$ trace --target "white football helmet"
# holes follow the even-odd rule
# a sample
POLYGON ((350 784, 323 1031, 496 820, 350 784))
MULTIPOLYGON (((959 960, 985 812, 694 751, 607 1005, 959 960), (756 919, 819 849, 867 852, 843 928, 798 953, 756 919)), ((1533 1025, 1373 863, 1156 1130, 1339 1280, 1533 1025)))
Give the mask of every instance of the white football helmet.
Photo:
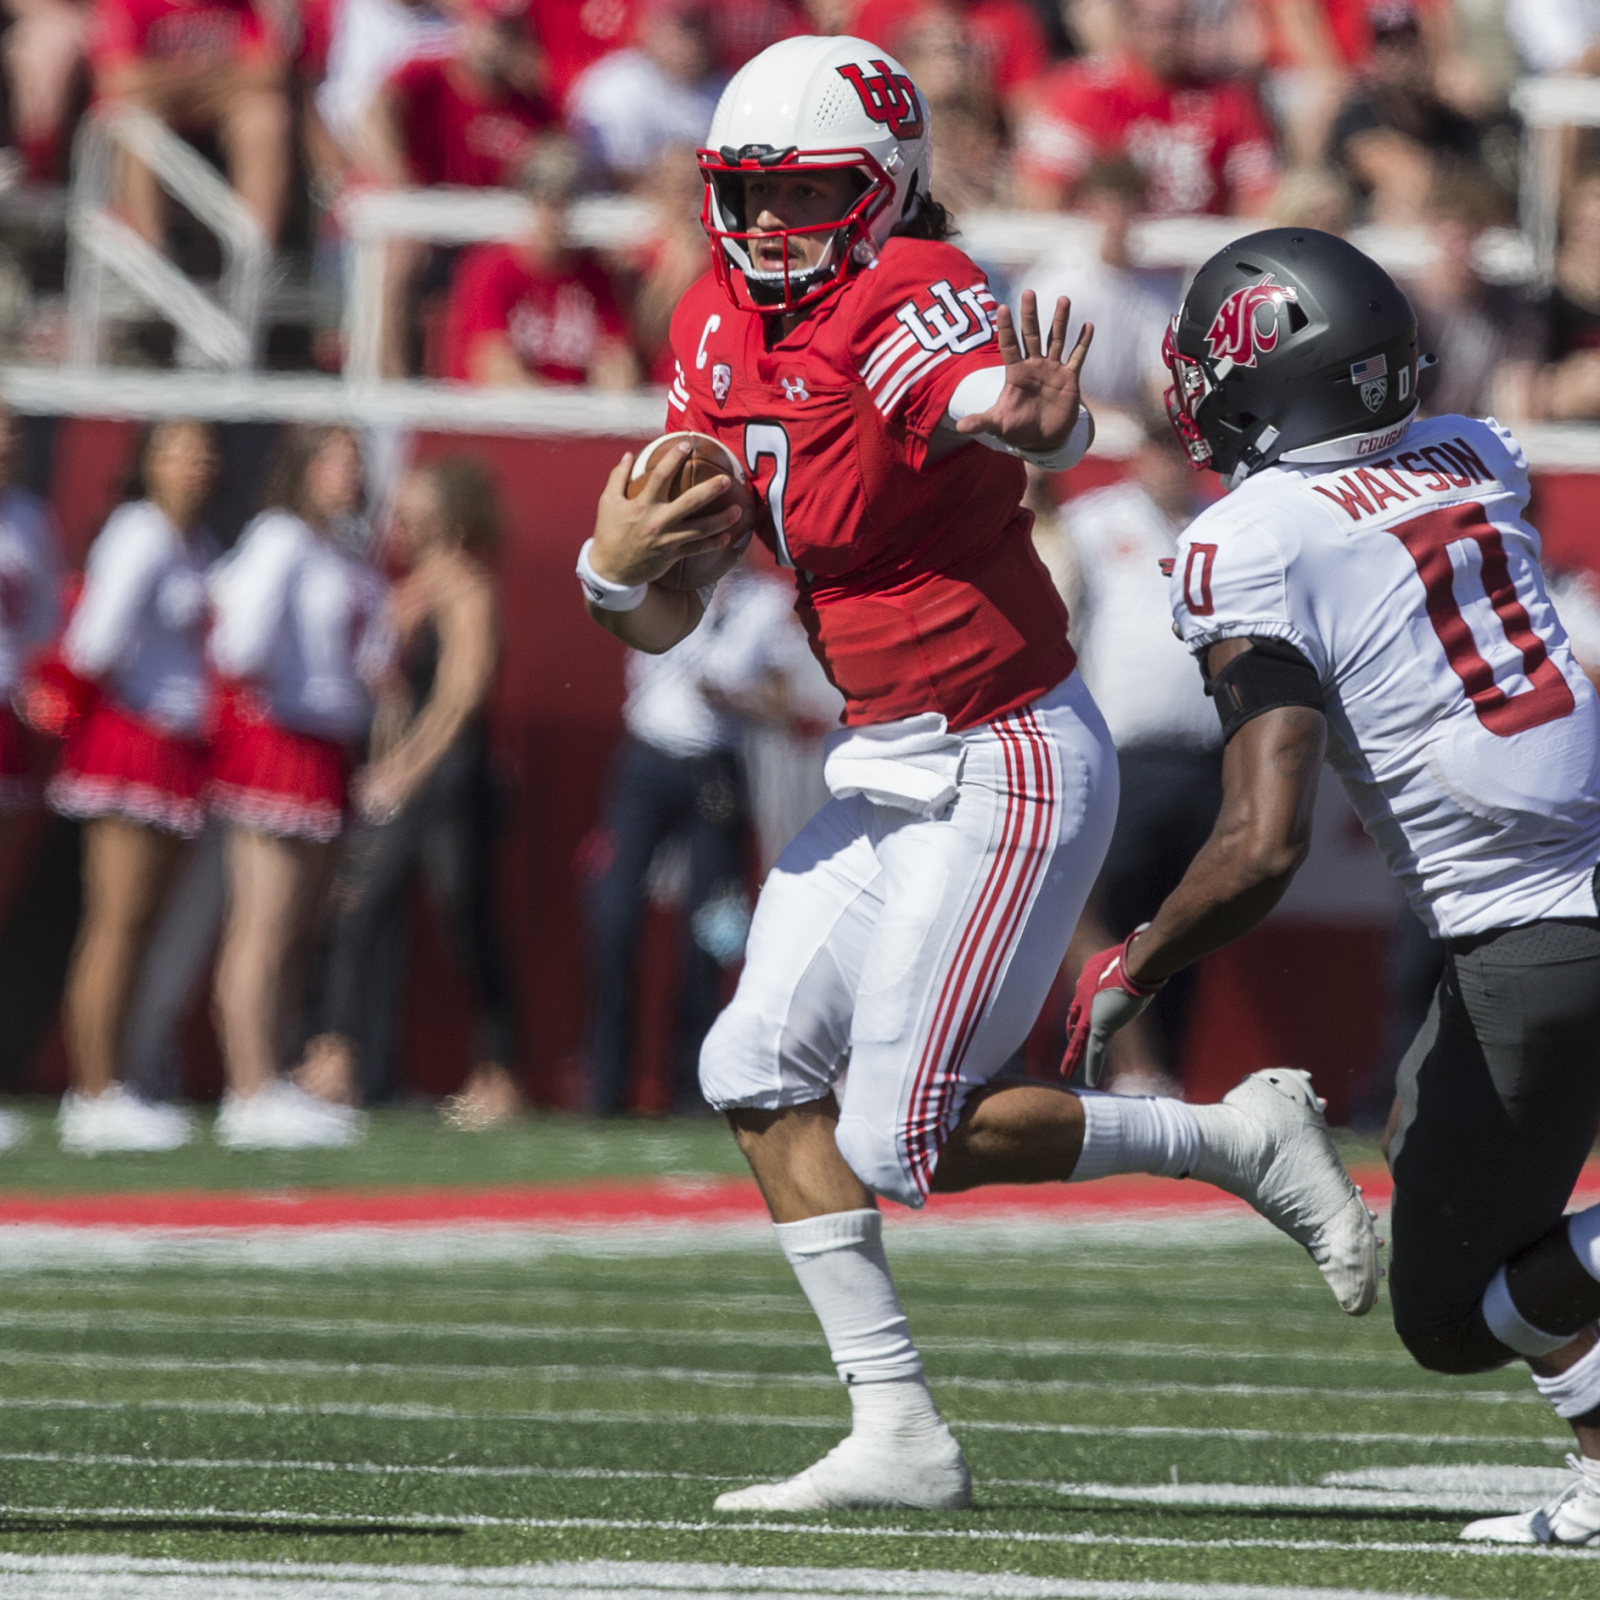
POLYGON ((713 117, 707 146, 696 153, 707 187, 702 220, 712 240, 714 272, 737 306, 775 313, 803 306, 825 294, 852 267, 870 262, 898 224, 930 190, 929 116, 925 100, 901 65, 880 48, 854 37, 801 36, 777 42, 747 63, 726 87, 713 117), (757 271, 746 245, 753 236, 743 215, 743 172, 797 168, 854 169, 862 175, 863 191, 843 218, 822 225, 782 230, 782 236, 831 232, 829 248, 816 268, 802 272, 781 271, 757 271))

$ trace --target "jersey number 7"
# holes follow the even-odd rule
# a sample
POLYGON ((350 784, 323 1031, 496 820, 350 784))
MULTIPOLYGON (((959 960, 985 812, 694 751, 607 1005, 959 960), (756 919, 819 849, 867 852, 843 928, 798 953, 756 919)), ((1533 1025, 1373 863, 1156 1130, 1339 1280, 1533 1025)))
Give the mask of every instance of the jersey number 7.
POLYGON ((1482 505, 1472 502, 1433 511, 1393 526, 1390 531, 1401 540, 1415 564, 1424 587, 1428 618, 1481 723, 1492 733, 1504 738, 1566 717, 1575 707, 1572 692, 1517 596, 1502 535, 1488 522, 1482 505), (1483 589, 1510 645, 1519 652, 1528 689, 1509 695, 1496 684, 1494 669, 1482 655, 1455 596, 1451 545, 1477 545, 1483 589))

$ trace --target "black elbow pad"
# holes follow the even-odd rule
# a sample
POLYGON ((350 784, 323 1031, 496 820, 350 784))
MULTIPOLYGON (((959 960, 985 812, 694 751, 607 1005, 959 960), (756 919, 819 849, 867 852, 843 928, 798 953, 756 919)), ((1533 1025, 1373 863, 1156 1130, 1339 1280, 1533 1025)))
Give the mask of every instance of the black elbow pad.
POLYGON ((1282 707, 1303 707, 1324 713, 1325 701, 1318 674, 1309 660, 1295 647, 1279 639, 1250 636, 1251 648, 1235 656, 1214 676, 1205 674, 1204 655, 1200 661, 1207 694, 1214 698, 1226 743, 1246 722, 1268 711, 1282 707))

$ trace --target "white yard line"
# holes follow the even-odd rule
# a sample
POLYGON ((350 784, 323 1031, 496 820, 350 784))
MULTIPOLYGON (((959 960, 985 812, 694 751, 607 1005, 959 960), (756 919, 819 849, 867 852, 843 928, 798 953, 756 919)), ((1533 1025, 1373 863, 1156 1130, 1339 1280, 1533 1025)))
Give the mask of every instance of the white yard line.
MULTIPOLYGON (((366 1318, 352 1319, 146 1312, 59 1312, 0 1310, 0 1328, 57 1332, 100 1333, 282 1334, 308 1338, 484 1341, 491 1343, 581 1343, 595 1338, 651 1343, 690 1343, 718 1346, 820 1350, 821 1333, 701 1328, 677 1329, 620 1325, 399 1321, 366 1318)), ((1373 1365, 1415 1371, 1415 1362, 1402 1348, 1390 1351, 1254 1350, 1182 1342, 1020 1338, 1016 1340, 932 1335, 917 1339, 923 1351, 953 1354, 999 1354, 1032 1360, 1087 1355, 1140 1359, 1373 1365)))
POLYGON ((747 1520, 739 1518, 703 1519, 568 1517, 498 1517, 479 1514, 433 1515, 407 1513, 385 1516, 211 1506, 111 1506, 0 1504, 0 1516, 62 1524, 190 1521, 226 1525, 289 1525, 431 1530, 490 1528, 560 1531, 706 1533, 746 1534, 756 1532, 868 1540, 902 1540, 1184 1550, 1279 1550, 1303 1552, 1422 1554, 1474 1558, 1525 1558, 1583 1562, 1600 1561, 1600 1548, 1467 1544, 1452 1542, 1218 1537, 1214 1539, 1048 1532, 1022 1529, 919 1527, 866 1524, 854 1527, 820 1522, 747 1520))
POLYGON ((593 1593, 610 1600, 658 1600, 671 1596, 695 1596, 702 1600, 745 1600, 749 1597, 803 1597, 808 1600, 863 1596, 913 1600, 1419 1600, 1417 1595, 1337 1588, 1255 1584, 1092 1580, 946 1571, 903 1571, 875 1568, 721 1566, 705 1563, 607 1561, 544 1563, 512 1567, 380 1566, 197 1562, 112 1556, 0 1556, 0 1595, 16 1600, 552 1600, 593 1593))
MULTIPOLYGON (((1469 1514, 1525 1510, 1563 1489, 1573 1476, 1569 1470, 1476 1464, 1459 1468, 1387 1469, 1396 1482, 1381 1485, 1325 1483, 1305 1486, 1215 1483, 1115 1485, 1032 1478, 979 1478, 978 1489, 1034 1488, 1062 1496, 1112 1502, 1197 1507, 1439 1511, 1469 1514)), ((296 1473, 366 1476, 567 1481, 616 1480, 699 1483, 744 1482, 750 1475, 527 1465, 485 1465, 257 1458, 183 1458, 125 1454, 0 1451, 0 1462, 91 1468, 124 1468, 138 1471, 296 1473)))
MULTIPOLYGON (((652 1222, 557 1228, 491 1223, 439 1226, 274 1227, 230 1229, 174 1229, 20 1223, 0 1227, 0 1266, 9 1272, 137 1270, 159 1267, 344 1271, 354 1267, 421 1269, 541 1262, 556 1258, 627 1259, 714 1255, 773 1248, 770 1223, 754 1218, 727 1222, 652 1222)), ((1109 1218, 1032 1216, 968 1218, 892 1215, 890 1232, 896 1256, 976 1254, 990 1257, 998 1246, 1017 1256, 1062 1245, 1178 1249, 1257 1239, 1271 1226, 1253 1215, 1228 1211, 1205 1216, 1178 1210, 1109 1218)))
MULTIPOLYGON (((510 1365, 319 1361, 302 1359, 198 1358, 0 1349, 0 1366, 63 1368, 102 1371, 191 1373, 232 1372, 268 1377, 325 1376, 506 1383, 658 1383, 728 1388, 837 1388, 837 1378, 824 1373, 742 1371, 637 1365, 567 1363, 510 1365)), ((1123 1395, 1220 1395, 1249 1398, 1287 1397, 1347 1402, 1544 1405, 1542 1398, 1532 1389, 1478 1390, 1442 1386, 1436 1390, 1384 1389, 1288 1384, 1119 1379, 1001 1378, 941 1373, 933 1379, 941 1390, 1033 1395, 1102 1392, 1123 1395)))
MULTIPOLYGON (((575 1409, 482 1411, 417 1403, 300 1402, 170 1399, 95 1399, 29 1396, 0 1398, 0 1411, 148 1412, 241 1417, 318 1416, 384 1420, 484 1424, 543 1424, 561 1426, 764 1427, 842 1432, 849 1426, 845 1417, 575 1409)), ((1304 1441, 1364 1444, 1391 1443, 1422 1447, 1495 1444, 1544 1449, 1571 1446, 1571 1434, 1542 1435, 1351 1430, 1290 1430, 1199 1426, 992 1421, 950 1418, 956 1432, 1102 1437, 1218 1439, 1240 1442, 1304 1441)))

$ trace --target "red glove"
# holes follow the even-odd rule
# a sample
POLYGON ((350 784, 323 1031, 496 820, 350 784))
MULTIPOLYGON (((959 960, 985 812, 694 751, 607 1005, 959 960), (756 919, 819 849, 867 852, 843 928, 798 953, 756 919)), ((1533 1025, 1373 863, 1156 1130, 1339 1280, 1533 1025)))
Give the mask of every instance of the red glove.
POLYGON ((1166 981, 1152 985, 1138 984, 1127 975, 1128 945, 1150 925, 1142 923, 1120 944, 1092 955, 1082 969, 1067 1018, 1067 1045, 1060 1069, 1063 1077, 1071 1078, 1080 1074, 1086 1086, 1093 1088, 1102 1076, 1106 1048, 1112 1034, 1139 1015, 1166 981))

